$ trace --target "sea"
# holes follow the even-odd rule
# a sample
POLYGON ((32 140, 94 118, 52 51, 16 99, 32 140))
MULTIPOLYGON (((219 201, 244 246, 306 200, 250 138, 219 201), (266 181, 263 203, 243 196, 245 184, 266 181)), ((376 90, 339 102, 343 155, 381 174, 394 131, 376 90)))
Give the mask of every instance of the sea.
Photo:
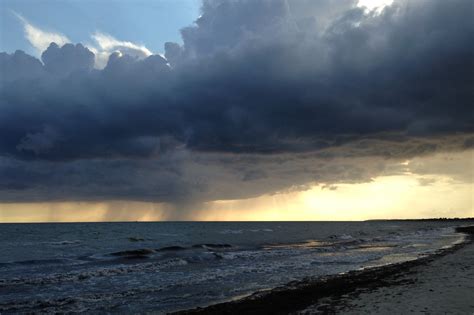
POLYGON ((366 221, 362 222, 163 222, 0 224, 0 313, 53 313, 84 312, 91 314, 122 313, 126 314, 163 313, 194 308, 245 297, 255 292, 283 286, 289 282, 416 259, 463 241, 463 235, 455 232, 456 222, 436 221, 366 221))

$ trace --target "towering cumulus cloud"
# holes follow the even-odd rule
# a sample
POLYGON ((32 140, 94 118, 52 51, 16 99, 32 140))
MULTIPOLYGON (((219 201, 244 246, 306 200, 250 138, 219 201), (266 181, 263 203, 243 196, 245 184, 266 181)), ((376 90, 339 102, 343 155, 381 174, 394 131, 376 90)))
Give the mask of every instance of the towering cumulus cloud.
POLYGON ((377 175, 401 171, 387 168, 392 162, 440 151, 472 149, 474 128, 473 119, 473 4, 471 0, 433 1, 396 1, 381 11, 364 11, 352 0, 333 1, 291 0, 203 0, 201 15, 192 26, 182 29, 183 44, 166 43, 164 57, 124 42, 118 43, 142 54, 112 53, 104 70, 93 69, 95 54, 82 45, 51 43, 39 60, 18 51, 13 54, 0 53, 0 199, 6 201, 126 199, 175 202, 244 198, 291 188, 300 189, 311 183, 364 182, 377 175))

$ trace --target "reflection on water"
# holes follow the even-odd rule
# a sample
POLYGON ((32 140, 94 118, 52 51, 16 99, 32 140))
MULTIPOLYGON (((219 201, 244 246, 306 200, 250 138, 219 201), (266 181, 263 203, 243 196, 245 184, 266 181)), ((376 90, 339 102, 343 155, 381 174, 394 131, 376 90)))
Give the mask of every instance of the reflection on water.
POLYGON ((457 241, 461 237, 446 223, 438 222, 316 222, 160 223, 37 224, 3 224, 0 233, 0 298, 0 312, 34 312, 38 310, 56 312, 98 312, 111 310, 119 312, 173 311, 231 299, 309 276, 316 276, 337 273, 355 269, 412 259, 457 241))

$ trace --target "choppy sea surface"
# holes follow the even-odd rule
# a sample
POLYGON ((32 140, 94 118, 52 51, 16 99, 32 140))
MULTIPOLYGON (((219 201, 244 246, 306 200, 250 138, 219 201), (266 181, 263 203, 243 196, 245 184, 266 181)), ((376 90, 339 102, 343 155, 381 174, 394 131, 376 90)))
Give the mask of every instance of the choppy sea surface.
POLYGON ((361 268, 415 259, 462 240, 462 235, 455 233, 453 222, 368 221, 364 222, 224 222, 88 223, 54 224, 0 224, 0 313, 64 312, 113 313, 163 313, 207 305, 241 297, 263 289, 268 289, 310 276, 333 274, 361 268))

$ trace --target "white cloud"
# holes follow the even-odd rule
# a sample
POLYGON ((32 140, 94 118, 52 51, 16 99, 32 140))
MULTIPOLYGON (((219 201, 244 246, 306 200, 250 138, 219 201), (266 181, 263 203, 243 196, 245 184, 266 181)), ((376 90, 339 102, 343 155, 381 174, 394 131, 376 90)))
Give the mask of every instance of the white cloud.
MULTIPOLYGON (((101 32, 97 32, 91 35, 91 37, 94 43, 84 45, 95 54, 95 68, 101 69, 104 68, 110 55, 115 52, 141 59, 145 58, 153 54, 147 47, 132 42, 119 40, 108 34, 101 32)), ((48 47, 53 41, 60 47, 67 43, 73 42, 68 37, 60 33, 48 32, 41 29, 33 25, 19 13, 12 11, 15 16, 23 23, 25 35, 26 38, 29 42, 37 51, 39 55, 48 48, 48 47)))
POLYGON ((392 4, 393 2, 393 0, 358 0, 358 4, 356 4, 360 7, 364 7, 368 9, 369 10, 375 10, 378 12, 379 12, 386 6, 388 6, 392 4))
POLYGON ((91 36, 103 51, 119 51, 126 54, 136 57, 149 57, 153 53, 144 46, 138 45, 134 43, 126 41, 120 41, 108 34, 99 32, 97 32, 91 36))
POLYGON ((123 41, 119 40, 108 34, 100 32, 96 32, 91 36, 94 41, 97 45, 86 45, 96 55, 95 68, 104 68, 110 55, 115 52, 119 52, 139 59, 145 58, 153 54, 149 49, 142 45, 140 45, 127 41, 123 41))
POLYGON ((25 35, 26 38, 30 43, 37 51, 40 54, 47 49, 50 43, 54 42, 60 46, 62 46, 67 43, 72 42, 65 35, 58 33, 48 32, 40 29, 31 24, 30 22, 21 15, 15 12, 12 13, 23 23, 25 35))

